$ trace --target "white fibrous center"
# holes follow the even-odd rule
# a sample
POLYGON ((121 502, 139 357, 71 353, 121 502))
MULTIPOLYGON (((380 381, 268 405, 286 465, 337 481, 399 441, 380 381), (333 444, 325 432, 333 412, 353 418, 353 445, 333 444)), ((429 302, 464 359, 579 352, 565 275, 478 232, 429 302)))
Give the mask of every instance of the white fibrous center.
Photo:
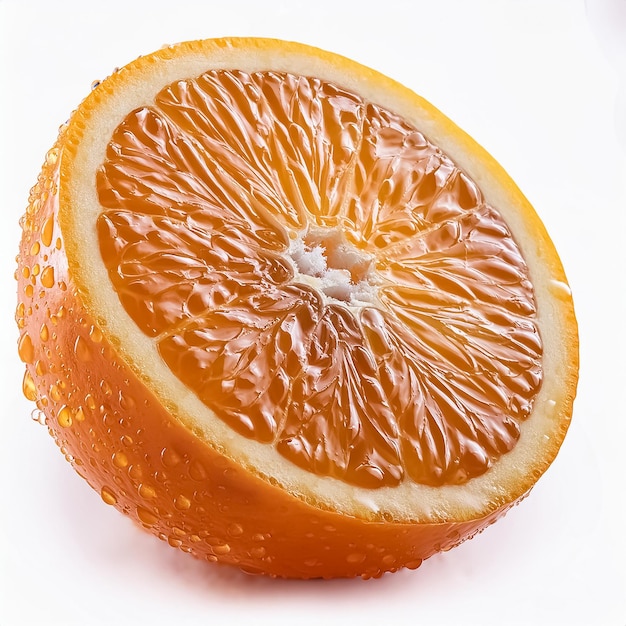
POLYGON ((288 253, 295 265, 297 271, 296 279, 311 285, 331 300, 343 302, 355 306, 377 304, 377 286, 379 281, 375 271, 374 257, 350 244, 340 229, 319 229, 311 228, 305 233, 294 234, 288 253))

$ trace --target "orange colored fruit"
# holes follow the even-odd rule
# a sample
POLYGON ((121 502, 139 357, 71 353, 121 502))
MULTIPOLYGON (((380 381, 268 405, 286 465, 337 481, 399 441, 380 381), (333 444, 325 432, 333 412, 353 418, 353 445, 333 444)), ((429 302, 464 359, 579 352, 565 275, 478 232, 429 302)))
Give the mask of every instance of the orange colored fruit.
POLYGON ((288 577, 372 576, 420 564, 423 559, 461 543, 495 521, 527 494, 558 453, 570 420, 578 370, 577 331, 571 296, 557 253, 535 211, 499 165, 432 105, 388 78, 347 59, 298 44, 259 39, 226 39, 183 43, 137 59, 96 86, 71 117, 48 155, 22 222, 23 236, 18 261, 19 354, 26 365, 24 392, 44 412, 49 430, 78 473, 109 503, 173 546, 203 559, 240 566, 245 571, 288 577))

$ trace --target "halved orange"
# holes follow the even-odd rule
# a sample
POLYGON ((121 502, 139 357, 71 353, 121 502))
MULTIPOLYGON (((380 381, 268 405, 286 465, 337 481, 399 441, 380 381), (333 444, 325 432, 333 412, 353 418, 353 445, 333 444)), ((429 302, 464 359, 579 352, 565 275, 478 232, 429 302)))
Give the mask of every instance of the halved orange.
POLYGON ((535 211, 499 165, 432 105, 397 83, 350 60, 303 45, 263 39, 221 39, 172 45, 132 62, 95 87, 63 127, 29 199, 18 260, 20 355, 26 366, 23 391, 45 414, 48 428, 77 471, 111 504, 175 547, 207 560, 233 564, 247 571, 287 577, 376 576, 418 563, 478 533, 526 495, 557 454, 570 420, 578 372, 577 331, 571 295, 557 253, 535 211))

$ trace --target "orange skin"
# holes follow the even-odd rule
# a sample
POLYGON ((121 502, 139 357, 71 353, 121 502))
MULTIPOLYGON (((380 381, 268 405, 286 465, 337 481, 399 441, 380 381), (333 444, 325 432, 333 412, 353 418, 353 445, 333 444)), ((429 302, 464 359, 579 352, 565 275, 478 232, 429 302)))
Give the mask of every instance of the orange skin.
POLYGON ((251 474, 208 445, 167 411, 124 361, 120 351, 110 344, 85 308, 69 274, 58 218, 58 179, 63 150, 63 132, 55 148, 50 151, 22 222, 24 231, 18 261, 18 306, 16 318, 20 330, 19 353, 26 366, 24 393, 44 413, 49 431, 77 472, 109 503, 167 543, 204 560, 236 565, 246 572, 298 578, 373 577, 405 567, 414 568, 438 551, 447 550, 486 528, 518 501, 502 505, 483 518, 459 523, 419 524, 368 521, 321 509, 251 474))

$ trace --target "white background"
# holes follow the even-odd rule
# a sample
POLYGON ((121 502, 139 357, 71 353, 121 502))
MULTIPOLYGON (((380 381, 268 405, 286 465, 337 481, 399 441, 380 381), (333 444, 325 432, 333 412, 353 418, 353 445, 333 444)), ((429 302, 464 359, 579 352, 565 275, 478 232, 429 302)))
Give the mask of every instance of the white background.
POLYGON ((340 0, 186 1, 23 2, 0 0, 1 96, 0 350, 2 355, 0 441, 0 622, 1 626, 133 624, 350 624, 594 626, 626 626, 626 476, 625 339, 626 83, 620 80, 626 73, 626 1, 611 0, 477 0, 346 2, 340 0), (16 355, 14 268, 20 233, 18 223, 47 148, 53 143, 58 127, 88 91, 92 81, 138 56, 175 41, 227 35, 256 35, 298 40, 346 55, 398 79, 433 102, 488 149, 502 163, 536 207, 560 251, 575 297, 581 337, 581 376, 573 423, 560 455, 528 499, 483 535, 447 554, 434 557, 416 571, 388 575, 377 581, 278 581, 249 577, 234 570, 202 564, 152 538, 106 505, 69 468, 46 431, 29 417, 33 408, 21 395, 22 366, 16 355))

